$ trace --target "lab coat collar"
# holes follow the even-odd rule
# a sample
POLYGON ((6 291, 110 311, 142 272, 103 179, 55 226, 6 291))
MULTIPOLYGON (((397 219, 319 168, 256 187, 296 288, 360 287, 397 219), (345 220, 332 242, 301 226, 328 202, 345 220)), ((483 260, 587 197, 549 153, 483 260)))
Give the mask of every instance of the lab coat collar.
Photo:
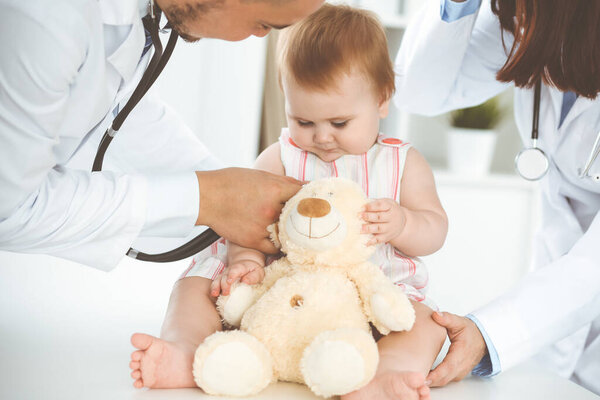
MULTIPOLYGON (((571 121, 572 121, 598 101, 587 99, 579 95, 562 123, 561 127, 567 127, 571 121)), ((554 111, 555 121, 554 119, 556 129, 558 132, 559 126, 564 94, 563 92, 553 87, 547 87, 549 91, 554 111)))
POLYGON ((136 69, 144 47, 145 41, 145 35, 143 25, 141 19, 146 12, 148 0, 99 0, 99 4, 102 15, 102 20, 105 25, 131 25, 132 27, 127 37, 112 54, 107 56, 107 60, 117 71, 121 76, 125 82, 129 81, 133 76, 136 69))

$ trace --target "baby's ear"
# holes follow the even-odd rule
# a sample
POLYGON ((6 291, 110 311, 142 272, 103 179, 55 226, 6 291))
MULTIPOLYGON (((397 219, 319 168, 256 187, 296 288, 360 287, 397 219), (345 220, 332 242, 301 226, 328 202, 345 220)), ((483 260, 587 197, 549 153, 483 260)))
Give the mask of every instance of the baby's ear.
POLYGON ((267 227, 267 230, 270 234, 270 238, 276 248, 280 249, 281 248, 281 244, 278 237, 279 233, 278 228, 278 223, 276 222, 267 227))

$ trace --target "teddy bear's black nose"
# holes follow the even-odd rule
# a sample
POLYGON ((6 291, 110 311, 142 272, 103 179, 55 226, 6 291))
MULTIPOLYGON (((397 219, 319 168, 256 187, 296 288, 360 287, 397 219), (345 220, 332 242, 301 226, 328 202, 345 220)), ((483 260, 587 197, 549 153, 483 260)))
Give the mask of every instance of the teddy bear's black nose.
POLYGON ((330 213, 331 207, 329 203, 325 200, 317 198, 307 198, 300 201, 297 207, 298 213, 303 216, 311 218, 317 218, 325 216, 330 213))

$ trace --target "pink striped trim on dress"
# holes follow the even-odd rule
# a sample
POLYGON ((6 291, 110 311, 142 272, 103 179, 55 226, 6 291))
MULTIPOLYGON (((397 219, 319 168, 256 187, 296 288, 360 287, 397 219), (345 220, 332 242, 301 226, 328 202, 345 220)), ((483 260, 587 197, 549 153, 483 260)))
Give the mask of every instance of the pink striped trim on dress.
POLYGON ((189 267, 180 275, 179 279, 186 277, 189 272, 194 266, 196 263, 195 259, 192 259, 192 260, 189 267))
POLYGON ((393 190, 392 192, 394 196, 394 199, 399 202, 400 201, 400 197, 398 192, 399 182, 400 181, 399 176, 398 170, 399 168, 399 148, 395 147, 397 148, 394 148, 393 169, 393 190))
POLYGON ((368 172, 369 172, 368 168, 367 153, 365 153, 361 155, 361 159, 363 168, 363 189, 367 197, 369 197, 369 185, 368 172))
POLYGON ((225 265, 223 262, 219 261, 217 268, 213 274, 211 278, 211 280, 214 280, 224 269, 225 265))
POLYGON ((414 276, 416 272, 416 266, 414 262, 411 258, 407 257, 406 257, 396 249, 394 247, 394 255, 403 260, 404 261, 408 262, 409 268, 409 276, 414 276))

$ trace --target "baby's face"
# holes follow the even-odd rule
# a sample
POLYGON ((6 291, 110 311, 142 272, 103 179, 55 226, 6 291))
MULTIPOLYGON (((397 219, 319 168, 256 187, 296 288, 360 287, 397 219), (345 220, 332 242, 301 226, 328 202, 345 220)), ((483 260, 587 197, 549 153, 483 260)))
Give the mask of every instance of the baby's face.
POLYGON ((286 102, 286 110, 288 126, 292 140, 302 149, 314 153, 323 161, 331 162, 346 154, 361 154, 366 152, 376 141, 379 131, 379 119, 387 116, 389 100, 382 102, 376 96, 370 84, 362 74, 353 73, 349 75, 342 75, 337 81, 336 87, 324 90, 302 87, 293 79, 283 76, 282 81, 286 102))

